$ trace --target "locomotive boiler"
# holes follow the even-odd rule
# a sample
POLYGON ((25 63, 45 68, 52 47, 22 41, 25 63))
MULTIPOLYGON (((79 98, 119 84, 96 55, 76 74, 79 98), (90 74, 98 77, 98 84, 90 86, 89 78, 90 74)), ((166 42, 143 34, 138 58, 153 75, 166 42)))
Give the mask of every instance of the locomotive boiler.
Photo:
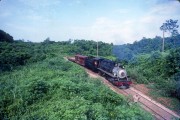
POLYGON ((119 87, 123 87, 125 86, 127 88, 133 83, 128 79, 126 70, 125 70, 123 66, 118 63, 115 62, 104 58, 99 57, 87 56, 79 55, 75 55, 75 62, 93 71, 98 73, 102 76, 103 76, 113 84, 119 87))

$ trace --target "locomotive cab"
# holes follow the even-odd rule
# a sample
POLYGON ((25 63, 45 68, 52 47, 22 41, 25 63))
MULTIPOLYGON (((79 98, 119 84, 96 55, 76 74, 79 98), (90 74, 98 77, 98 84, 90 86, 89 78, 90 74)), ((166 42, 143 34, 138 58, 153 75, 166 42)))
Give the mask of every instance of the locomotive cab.
POLYGON ((101 58, 97 58, 92 56, 88 57, 85 59, 85 66, 90 69, 94 71, 94 72, 98 72, 98 69, 97 69, 99 66, 99 64, 102 59, 101 58))
POLYGON ((112 73, 112 71, 115 65, 115 62, 108 60, 104 59, 104 61, 103 59, 99 65, 99 68, 107 72, 112 73))

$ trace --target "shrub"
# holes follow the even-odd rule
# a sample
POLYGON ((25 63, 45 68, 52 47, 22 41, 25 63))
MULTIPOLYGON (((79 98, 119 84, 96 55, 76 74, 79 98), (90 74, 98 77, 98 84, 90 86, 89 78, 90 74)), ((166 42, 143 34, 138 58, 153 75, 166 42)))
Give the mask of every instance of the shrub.
POLYGON ((179 100, 180 98, 180 72, 176 73, 172 78, 172 80, 173 78, 176 83, 177 81, 175 93, 173 95, 177 97, 179 100))
POLYGON ((180 48, 176 48, 178 49, 172 49, 169 54, 166 58, 166 74, 169 76, 171 76, 179 72, 180 72, 180 48))
POLYGON ((64 58, 54 58, 56 59, 52 59, 49 61, 49 65, 48 65, 50 69, 57 70, 67 71, 71 68, 71 64, 68 62, 66 62, 62 60, 64 58))
POLYGON ((29 87, 29 97, 27 101, 28 101, 28 104, 31 104, 40 99, 45 95, 48 93, 50 85, 49 87, 48 83, 42 80, 39 81, 36 81, 32 83, 29 87))
POLYGON ((136 68, 127 68, 128 75, 132 78, 131 79, 137 80, 136 81, 139 83, 148 83, 148 81, 146 77, 144 76, 143 75, 143 71, 139 70, 136 68))

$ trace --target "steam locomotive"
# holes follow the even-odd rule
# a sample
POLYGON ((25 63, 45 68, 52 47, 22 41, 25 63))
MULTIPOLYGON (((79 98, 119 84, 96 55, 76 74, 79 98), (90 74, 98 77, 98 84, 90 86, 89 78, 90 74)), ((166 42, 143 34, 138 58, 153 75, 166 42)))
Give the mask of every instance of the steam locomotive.
POLYGON ((90 56, 76 55, 75 56, 75 60, 73 61, 97 73, 98 73, 103 76, 113 84, 119 87, 124 87, 128 88, 132 82, 128 79, 126 70, 125 70, 123 66, 117 63, 116 63, 113 61, 103 58, 90 56))

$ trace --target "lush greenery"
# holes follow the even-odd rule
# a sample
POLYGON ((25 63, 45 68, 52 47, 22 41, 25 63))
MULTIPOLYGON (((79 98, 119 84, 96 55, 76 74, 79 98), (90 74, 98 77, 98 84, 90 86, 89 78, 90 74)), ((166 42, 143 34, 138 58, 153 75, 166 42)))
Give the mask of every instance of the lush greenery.
POLYGON ((161 90, 160 93, 165 95, 169 96, 173 93, 175 93, 175 90, 176 84, 180 76, 178 76, 180 71, 179 72, 180 54, 180 49, 175 49, 177 50, 171 50, 168 55, 167 53, 162 54, 159 52, 153 52, 152 54, 148 54, 140 55, 133 59, 133 61, 130 61, 128 66, 130 69, 130 76, 135 79, 139 82, 144 83, 156 83, 153 85, 160 90, 161 90))
MULTIPOLYGON (((162 49, 162 39, 164 39, 158 36, 154 37, 156 38, 145 38, 145 37, 139 41, 136 41, 132 44, 116 45, 113 46, 113 54, 114 54, 119 58, 117 59, 123 60, 127 60, 127 61, 131 60, 137 55, 145 53, 145 54, 150 53, 154 51, 161 51, 162 49)), ((180 33, 179 35, 171 37, 169 37, 165 38, 165 51, 166 51, 170 49, 176 48, 180 46, 180 33)))
POLYGON ((126 99, 110 90, 106 87, 98 80, 90 79, 82 68, 67 61, 63 60, 63 57, 59 56, 48 60, 47 59, 42 62, 40 62, 23 67, 10 73, 1 74, 1 95, 4 96, 0 98, 1 106, 1 119, 9 118, 10 119, 129 119, 152 119, 149 115, 140 109, 139 109, 137 105, 128 103, 126 99))
MULTIPOLYGON (((74 53, 78 54, 91 55, 97 55, 97 42, 96 42, 92 40, 89 41, 85 40, 74 40, 70 42, 73 44, 71 44, 69 52, 74 54, 74 53)), ((105 57, 113 55, 112 54, 112 52, 113 44, 110 44, 99 41, 98 44, 98 54, 101 56, 105 56, 105 57)))
POLYGON ((14 40, 12 36, 2 30, 0 30, 0 42, 13 42, 14 40))
POLYGON ((3 71, 8 71, 12 70, 15 66, 24 65, 27 63, 32 62, 34 62, 45 59, 48 55, 48 52, 46 51, 47 50, 42 48, 45 47, 39 44, 29 43, 31 42, 27 43, 21 41, 17 41, 15 42, 10 43, 6 42, 0 42, 0 72, 3 71))
MULTIPOLYGON (((77 52, 80 53, 97 54, 88 50, 91 49, 93 44, 95 47, 95 42, 83 40, 71 42, 72 41, 58 42, 54 42, 49 40, 51 39, 47 39, 41 43, 37 43, 25 42, 19 41, 10 43, 4 42, 0 43, 0 56, 1 61, 0 82, 0 119, 4 120, 7 119, 26 119, 30 120, 39 119, 63 119, 67 120, 72 119, 124 119, 152 119, 152 116, 141 109, 136 103, 132 103, 127 99, 115 93, 96 79, 89 78, 87 74, 84 69, 79 66, 64 59, 63 57, 77 52), (82 47, 78 52, 78 44, 80 46, 85 43, 86 47, 82 47), (89 46, 89 49, 85 48, 89 46)), ((105 55, 110 55, 110 49, 104 49, 104 52, 101 53, 105 55)), ((101 43, 107 45, 106 47, 113 46, 109 44, 101 43)), ((103 44, 102 48, 105 46, 103 44)))
MULTIPOLYGON (((114 53, 119 59, 121 61, 126 65, 129 75, 129 76, 139 83, 143 83, 147 84, 154 90, 153 93, 154 94, 156 93, 159 97, 159 95, 169 97, 180 98, 180 35, 176 35, 178 36, 174 36, 166 38, 165 39, 165 51, 163 52, 159 51, 162 49, 162 39, 161 37, 157 37, 152 39, 148 38, 144 38, 138 42, 134 42, 133 44, 129 44, 117 46, 114 46, 114 53)), ((177 108, 179 107, 178 105, 177 108)))

